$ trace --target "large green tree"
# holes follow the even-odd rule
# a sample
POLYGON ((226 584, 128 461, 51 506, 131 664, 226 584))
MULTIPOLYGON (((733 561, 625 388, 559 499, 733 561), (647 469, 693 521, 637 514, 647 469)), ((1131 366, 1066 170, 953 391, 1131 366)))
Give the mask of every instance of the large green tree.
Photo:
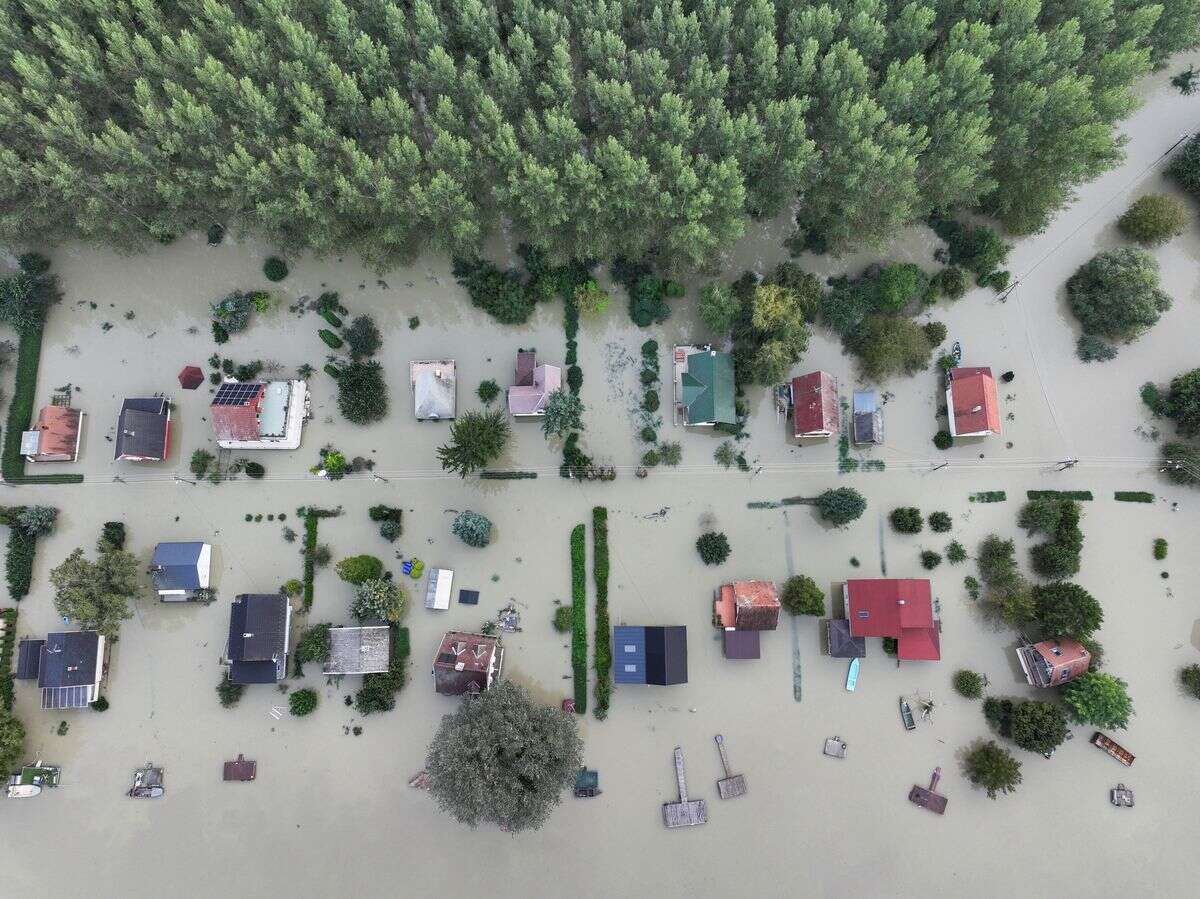
POLYGON ((122 621, 133 616, 128 604, 137 591, 139 566, 136 558, 128 552, 116 550, 101 553, 95 563, 84 558, 82 549, 77 548, 57 567, 51 570, 49 577, 55 591, 55 607, 62 616, 72 619, 83 629, 95 630, 110 639, 116 639, 122 621))
POLYGON ((1050 583, 1033 587, 1033 596, 1036 607, 1037 619, 1047 637, 1067 637, 1079 640, 1088 639, 1101 627, 1104 617, 1101 605, 1087 590, 1077 584, 1066 582, 1050 583))
POLYGON ((20 757, 24 747, 25 730, 21 721, 11 715, 11 713, 0 704, 0 770, 6 774, 14 770, 20 762, 20 757))
POLYGON ((1054 703, 1038 701, 1024 701, 1015 705, 1010 721, 1011 733, 1014 742, 1025 750, 1044 754, 1052 752, 1066 739, 1068 730, 1066 716, 1061 707, 1054 703))
POLYGON ((490 462, 499 457, 508 441, 510 430, 508 422, 502 411, 495 410, 488 412, 469 411, 451 423, 449 443, 438 448, 437 453, 444 469, 458 473, 463 477, 486 466, 490 462))
POLYGON ((444 718, 429 747, 425 765, 430 777, 430 792, 444 810, 463 823, 473 827, 483 822, 499 824, 514 832, 540 828, 545 823, 580 766, 582 746, 574 716, 557 709, 536 705, 523 688, 504 680, 470 702, 460 705, 455 713, 444 718))
POLYGON ((1126 727, 1133 712, 1132 701, 1127 692, 1127 684, 1114 676, 1099 672, 1089 672, 1062 687, 1062 695, 1072 719, 1081 724, 1089 724, 1097 727, 1122 729, 1126 727))
POLYGON ((1147 252, 1139 248, 1122 247, 1098 254, 1078 269, 1067 282, 1068 301, 1084 332, 1116 340, 1131 341, 1156 323, 1162 313, 1170 308, 1172 300, 1159 286, 1158 262, 1147 252))
POLYGON ((989 798, 994 799, 1001 793, 1012 793, 1022 780, 1021 763, 1013 757, 1009 751, 1001 747, 993 741, 986 741, 976 744, 965 756, 965 768, 968 778, 972 783, 985 789, 989 798))

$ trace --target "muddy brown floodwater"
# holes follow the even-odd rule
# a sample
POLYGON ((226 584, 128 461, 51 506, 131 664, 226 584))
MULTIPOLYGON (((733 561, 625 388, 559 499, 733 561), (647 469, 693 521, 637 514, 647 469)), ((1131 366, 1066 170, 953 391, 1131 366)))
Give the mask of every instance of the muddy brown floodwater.
MULTIPOLYGON (((1143 85, 1144 107, 1127 121, 1128 161, 1086 188, 1043 234, 1016 243, 1010 266, 1019 283, 1005 303, 984 289, 930 311, 964 347, 963 361, 1018 374, 1001 392, 1004 437, 938 454, 930 443, 938 400, 933 372, 887 384, 885 471, 837 475, 837 446, 792 447, 765 391, 750 391, 749 475, 718 468, 711 457, 719 440, 663 425, 663 436, 683 443, 683 464, 639 482, 630 475, 640 452, 629 408, 639 344, 651 335, 665 348, 698 335, 692 312, 697 280, 664 327, 637 331, 618 300, 600 321, 584 321, 580 341, 588 451, 620 469, 616 482, 571 484, 555 476, 559 457, 534 424, 517 423, 503 466, 537 469, 539 480, 481 483, 444 476, 433 454, 448 424, 413 422, 408 360, 456 358, 459 409, 477 407, 473 389, 486 377, 507 385, 518 346, 560 363, 564 344, 559 308, 543 305, 526 328, 499 327, 469 305, 441 258, 378 276, 351 259, 298 259, 276 292, 284 302, 218 349, 239 361, 324 364, 318 318, 285 311, 297 298, 336 288, 353 314, 371 312, 383 330, 392 409, 384 423, 358 428, 340 418, 328 376, 313 377, 314 416, 299 452, 260 453, 268 478, 198 486, 176 482, 194 448, 211 447, 207 386, 185 393, 174 382, 178 369, 212 354, 205 304, 235 287, 257 288, 266 247, 250 241, 210 249, 199 234, 133 258, 75 245, 54 254, 67 297, 49 319, 38 398, 69 382, 88 416, 81 462, 84 485, 9 489, 7 502, 47 502, 62 509, 57 533, 39 544, 33 590, 21 605, 20 634, 41 634, 58 623, 46 574, 76 546, 92 547, 103 520, 125 520, 131 550, 146 562, 157 540, 206 539, 215 546, 216 604, 173 608, 141 596, 112 656, 106 713, 42 713, 30 684, 18 685, 16 711, 28 727, 27 756, 64 765, 63 785, 31 802, 2 804, 6 895, 196 896, 667 895, 997 895, 1057 882, 1073 892, 1191 894, 1200 824, 1195 766, 1200 707, 1177 687, 1177 669, 1196 660, 1199 496, 1161 481, 1137 386, 1195 366, 1200 319, 1197 228, 1156 252, 1175 306, 1154 329, 1108 364, 1084 366, 1073 357, 1077 328, 1064 309, 1063 282, 1094 251, 1118 244, 1112 223, 1134 195, 1170 188, 1153 163, 1200 119, 1200 97, 1181 98, 1159 73, 1143 85), (1130 771, 1087 744, 1093 729, 1080 727, 1051 760, 1017 750, 1025 776, 1017 794, 991 802, 962 776, 963 747, 989 733, 978 706, 951 693, 951 673, 966 666, 987 674, 992 695, 1029 695, 1011 652, 1016 635, 988 623, 962 587, 974 564, 943 565, 931 575, 943 623, 941 663, 896 665, 873 640, 854 694, 844 691, 845 663, 822 657, 817 622, 806 619, 765 636, 760 662, 726 663, 710 624, 710 591, 728 578, 784 578, 793 568, 831 586, 850 575, 876 576, 884 553, 890 576, 922 576, 917 554, 957 539, 972 549, 991 531, 1016 538, 1024 565, 1030 543, 1014 524, 1019 503, 1029 488, 1086 489, 1082 583, 1105 604, 1106 669, 1128 680, 1138 714, 1117 738, 1139 757, 1130 771), (506 674, 550 704, 571 692, 568 642, 549 627, 554 601, 569 598, 567 534, 598 503, 610 508, 613 622, 688 625, 690 684, 674 688, 617 688, 608 721, 580 718, 588 765, 600 771, 603 796, 587 802, 568 797, 542 831, 514 837, 487 826, 471 833, 438 811, 428 795, 405 787, 450 700, 433 694, 428 663, 445 628, 474 628, 511 599, 523 610, 524 630, 507 638, 506 674), (303 503, 346 509, 319 527, 335 557, 374 552, 399 571, 398 551, 456 571, 455 586, 479 589, 481 605, 436 613, 413 607, 411 679, 391 714, 361 718, 342 702, 358 678, 330 685, 313 664, 303 683, 321 692, 321 707, 307 719, 271 716, 287 699, 272 687, 251 687, 235 710, 221 709, 214 693, 233 595, 274 589, 300 572, 299 546, 281 538, 303 503), (175 442, 166 465, 114 465, 111 440, 121 397, 158 391, 175 399, 175 442), (751 510, 746 503, 812 494, 844 483, 868 496, 869 512, 845 531, 821 527, 808 506, 751 510), (707 826, 667 833, 658 806, 675 795, 671 749, 684 747, 691 793, 709 802, 707 826), (329 484, 307 474, 322 444, 374 459, 384 482, 360 477, 329 484), (899 504, 952 513, 953 533, 904 537, 879 524, 899 504), (471 550, 449 534, 453 509, 482 511, 497 524, 497 541, 471 550), (132 769, 150 759, 166 768, 167 797, 153 803, 124 799, 132 769), (715 733, 722 733, 750 794, 731 803, 718 800, 715 733), (692 544, 706 521, 728 533, 734 553, 719 569, 700 566, 692 544), (897 696, 921 690, 938 701, 934 721, 906 734, 897 716, 897 696), (940 764, 950 810, 939 819, 904 800, 940 764), (404 536, 391 547, 380 539, 365 510, 378 501, 404 508, 404 536), (222 784, 220 763, 241 753, 259 762, 254 784, 222 784), (1137 791, 1137 808, 1118 811, 1107 800, 1118 780, 1137 791), (850 745, 847 760, 822 757, 823 740, 836 733, 850 745), (1113 490, 1152 490, 1154 504, 1114 503, 1113 490), (1006 489, 1007 503, 968 503, 971 492, 1006 489), (803 674, 803 701, 793 700, 793 638, 803 674), (1167 563, 1151 560, 1153 538, 1170 540, 1167 563), (1074 456, 1081 464, 1061 473, 1055 462, 1074 456)), ((726 273, 767 268, 781 257, 782 223, 756 225, 727 258, 726 273)), ((328 569, 318 572, 311 621, 348 622, 351 591, 328 569)), ((855 373, 837 343, 818 331, 801 366, 834 372, 848 395, 855 373)), ((914 228, 887 255, 929 263, 931 236, 914 228)), ((880 254, 803 262, 822 274, 856 269, 880 254)))

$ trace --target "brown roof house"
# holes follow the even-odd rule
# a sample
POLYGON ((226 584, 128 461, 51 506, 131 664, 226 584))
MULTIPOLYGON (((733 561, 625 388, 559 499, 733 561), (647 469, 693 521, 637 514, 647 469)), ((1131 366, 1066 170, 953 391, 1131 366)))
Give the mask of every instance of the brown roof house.
POLYGON ((958 367, 947 370, 947 387, 946 394, 950 432, 954 438, 996 435, 1001 432, 1001 427, 996 384, 990 368, 982 367, 958 367))
POLYGON ((760 657, 759 631, 777 629, 780 607, 780 602, 776 586, 772 581, 741 581, 723 585, 716 591, 713 606, 713 624, 723 631, 723 646, 726 659, 756 659, 760 657))
POLYGON ((838 433, 840 428, 840 412, 837 380, 825 371, 816 371, 791 379, 791 400, 793 407, 793 437, 798 438, 826 438, 838 433))
POLYGON ((32 429, 22 433, 21 452, 29 462, 73 462, 77 459, 81 436, 83 414, 81 410, 64 406, 52 405, 42 408, 32 429))
POLYGON ((1073 639, 1064 637, 1042 641, 1036 644, 1026 644, 1018 647, 1016 651, 1019 662, 1030 685, 1041 687, 1060 686, 1088 672, 1091 659, 1089 651, 1080 643, 1073 639))
POLYGON ((497 637, 470 633, 450 631, 445 634, 433 662, 433 673, 436 693, 444 695, 474 695, 487 690, 499 679, 502 668, 504 650, 497 637))
POLYGON ((561 389, 562 381, 562 371, 558 366, 536 363, 536 354, 532 351, 519 351, 517 357, 514 386, 507 389, 507 401, 509 413, 516 418, 532 418, 544 416, 546 403, 551 394, 561 389))

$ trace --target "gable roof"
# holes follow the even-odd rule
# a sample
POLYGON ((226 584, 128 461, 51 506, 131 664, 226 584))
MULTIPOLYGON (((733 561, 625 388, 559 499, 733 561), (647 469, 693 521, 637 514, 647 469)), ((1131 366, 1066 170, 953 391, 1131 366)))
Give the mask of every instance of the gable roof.
POLYGON ((386 625, 334 627, 329 629, 330 653, 323 670, 325 674, 348 675, 387 672, 390 659, 390 628, 386 625))
POLYGON ((261 435, 259 416, 266 388, 263 382, 241 382, 230 380, 221 384, 211 403, 210 414, 215 436, 218 440, 247 441, 257 440, 261 435))
POLYGON ((507 400, 510 415, 535 415, 543 413, 549 395, 561 389, 561 367, 545 364, 534 367, 530 377, 530 383, 526 385, 518 384, 508 389, 507 400))
POLYGON ((151 563, 151 577, 157 590, 195 590, 201 587, 198 565, 206 543, 198 542, 167 542, 157 544, 151 563))
POLYGON ((646 662, 646 683, 657 685, 670 685, 687 683, 687 649, 686 626, 658 626, 645 628, 646 662))
POLYGON ((453 360, 432 362, 410 362, 410 375, 414 396, 414 408, 415 416, 418 420, 431 419, 441 420, 454 418, 456 410, 456 377, 455 364, 453 360))
POLYGON ((168 444, 169 416, 169 403, 164 397, 128 398, 124 400, 119 417, 115 445, 115 460, 125 457, 142 458, 161 461, 165 458, 168 444))
POLYGON ((230 625, 227 653, 230 664, 230 677, 236 683, 272 683, 282 678, 286 671, 287 639, 289 611, 287 598, 280 594, 243 594, 236 597, 231 604, 230 625))
POLYGON ((999 434, 1001 429, 996 384, 990 368, 984 367, 952 368, 946 373, 949 380, 949 405, 952 410, 951 429, 954 436, 988 433, 999 434))
POLYGON ((79 438, 82 414, 79 409, 54 405, 41 408, 33 430, 38 436, 36 450, 25 454, 32 456, 68 456, 71 461, 75 459, 79 438))
POLYGON ((686 409, 686 420, 688 424, 704 424, 715 423, 736 424, 734 370, 731 354, 710 350, 688 354, 687 367, 681 376, 682 401, 686 409))
POLYGON ((882 411, 878 405, 876 393, 872 390, 855 391, 853 395, 852 420, 853 439, 856 444, 883 443, 883 420, 882 411))
POLYGON ((840 413, 837 380, 824 371, 817 371, 793 378, 791 388, 793 407, 793 436, 834 434, 838 432, 840 425, 840 413))
POLYGON ((615 626, 613 635, 614 681, 619 684, 646 684, 646 664, 645 628, 638 626, 615 626))
POLYGON ((95 631, 49 633, 39 652, 38 685, 41 689, 41 704, 43 709, 82 708, 95 699, 94 688, 99 679, 102 662, 102 637, 95 631))
POLYGON ((940 637, 933 618, 930 581, 923 579, 853 579, 846 582, 846 613, 851 635, 857 637, 890 637, 898 640, 897 657, 903 660, 940 660, 940 637))

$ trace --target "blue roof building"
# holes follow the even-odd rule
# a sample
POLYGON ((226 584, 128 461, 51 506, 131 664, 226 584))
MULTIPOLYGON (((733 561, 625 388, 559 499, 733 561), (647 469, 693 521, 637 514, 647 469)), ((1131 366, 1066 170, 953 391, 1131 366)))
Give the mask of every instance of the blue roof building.
POLYGON ((687 643, 685 626, 615 626, 613 632, 614 681, 619 684, 673 685, 687 683, 687 643))
POLYGON ((208 588, 210 584, 211 545, 201 542, 169 542, 156 545, 149 572, 161 601, 186 601, 194 599, 198 590, 208 588))

